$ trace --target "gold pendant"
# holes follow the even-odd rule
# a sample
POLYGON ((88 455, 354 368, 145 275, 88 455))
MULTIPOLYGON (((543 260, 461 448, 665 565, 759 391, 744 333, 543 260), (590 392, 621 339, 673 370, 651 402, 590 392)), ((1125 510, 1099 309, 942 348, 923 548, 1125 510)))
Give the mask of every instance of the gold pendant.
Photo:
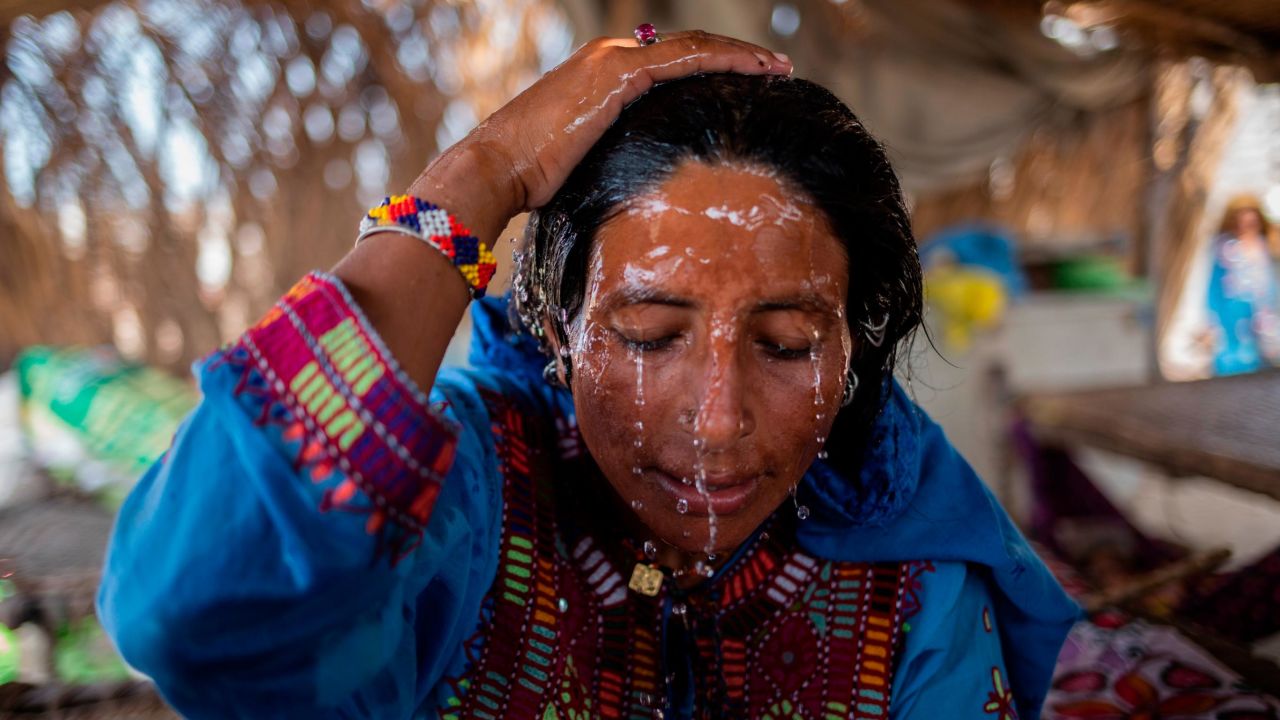
POLYGON ((638 562, 634 567, 629 583, 629 588, 634 591, 650 597, 656 596, 659 592, 663 582, 664 576, 661 570, 654 566, 638 562))

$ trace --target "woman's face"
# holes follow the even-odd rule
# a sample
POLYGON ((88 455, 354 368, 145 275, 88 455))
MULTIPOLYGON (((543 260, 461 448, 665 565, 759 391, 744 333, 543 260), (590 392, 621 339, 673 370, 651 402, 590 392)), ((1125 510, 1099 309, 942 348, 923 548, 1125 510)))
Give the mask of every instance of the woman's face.
POLYGON ((844 248, 831 233, 820 210, 769 175, 756 169, 689 162, 653 192, 636 199, 599 230, 590 260, 583 310, 569 327, 575 405, 581 431, 593 456, 618 495, 657 537, 686 552, 723 552, 739 546, 787 498, 822 447, 841 400, 852 344, 845 316, 848 272, 844 248))

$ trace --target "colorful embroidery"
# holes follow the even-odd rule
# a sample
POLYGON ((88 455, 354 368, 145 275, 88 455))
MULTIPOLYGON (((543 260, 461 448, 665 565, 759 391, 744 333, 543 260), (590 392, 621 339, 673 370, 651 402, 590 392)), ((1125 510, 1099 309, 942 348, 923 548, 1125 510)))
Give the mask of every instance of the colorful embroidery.
POLYGON ((919 594, 923 588, 923 575, 935 572, 936 568, 932 561, 924 560, 922 561, 913 561, 908 564, 908 576, 904 590, 903 607, 904 620, 908 620, 916 615, 920 608, 919 594))
MULTIPOLYGON (((619 566, 594 536, 575 536, 558 520, 551 483, 533 480, 551 474, 531 472, 531 441, 524 414, 503 397, 487 396, 504 479, 504 529, 499 570, 489 597, 492 615, 467 647, 480 646, 463 677, 449 681, 457 696, 438 710, 447 718, 653 718, 677 686, 691 691, 698 717, 826 717, 882 719, 888 717, 895 650, 900 646, 903 602, 910 575, 907 564, 868 565, 821 561, 796 550, 784 528, 762 534, 726 574, 701 591, 687 593, 668 587, 653 599, 629 591, 619 566), (682 643, 691 673, 681 682, 683 668, 663 667, 674 643, 682 643)), ((542 458, 556 457, 555 440, 548 440, 542 458)))
POLYGON ((1121 617, 1110 617, 1104 625, 1097 622, 1080 623, 1072 630, 1060 656, 1052 687, 1046 699, 1044 716, 1055 718, 1183 718, 1190 720, 1275 720, 1280 717, 1280 701, 1248 687, 1239 676, 1172 628, 1121 617))
POLYGON ((379 537, 378 552, 388 551, 394 561, 413 549, 420 538, 443 479, 453 461, 457 430, 430 409, 426 398, 400 370, 342 286, 326 274, 312 273, 295 285, 258 323, 244 333, 238 342, 216 353, 210 363, 232 365, 242 372, 235 394, 262 423, 280 427, 279 440, 294 452, 295 467, 306 468, 315 483, 327 485, 320 507, 368 514, 367 531, 379 537))
POLYGON ((1014 702, 1013 692, 1006 684, 998 667, 993 667, 991 671, 993 691, 988 693, 988 698, 983 710, 990 714, 994 713, 998 714, 996 720, 1018 720, 1014 702))

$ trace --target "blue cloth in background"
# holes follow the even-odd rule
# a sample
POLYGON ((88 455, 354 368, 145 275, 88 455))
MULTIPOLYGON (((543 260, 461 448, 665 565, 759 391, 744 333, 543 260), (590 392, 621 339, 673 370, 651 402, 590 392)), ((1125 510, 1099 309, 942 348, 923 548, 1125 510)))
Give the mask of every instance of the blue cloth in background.
POLYGON ((999 277, 1009 295, 1015 297, 1024 294, 1028 288, 1028 282, 1018 262, 1016 246, 1012 237, 1007 231, 993 226, 983 225, 958 225, 937 232, 920 245, 921 264, 926 271, 935 265, 950 261, 958 265, 984 268, 999 277))

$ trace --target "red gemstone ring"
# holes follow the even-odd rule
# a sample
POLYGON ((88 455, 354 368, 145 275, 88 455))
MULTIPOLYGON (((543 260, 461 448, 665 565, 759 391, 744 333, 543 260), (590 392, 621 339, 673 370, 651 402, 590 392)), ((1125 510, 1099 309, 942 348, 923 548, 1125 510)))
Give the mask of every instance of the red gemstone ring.
POLYGON ((650 45, 662 39, 654 26, 650 23, 642 23, 635 28, 634 35, 639 45, 644 46, 650 45))

